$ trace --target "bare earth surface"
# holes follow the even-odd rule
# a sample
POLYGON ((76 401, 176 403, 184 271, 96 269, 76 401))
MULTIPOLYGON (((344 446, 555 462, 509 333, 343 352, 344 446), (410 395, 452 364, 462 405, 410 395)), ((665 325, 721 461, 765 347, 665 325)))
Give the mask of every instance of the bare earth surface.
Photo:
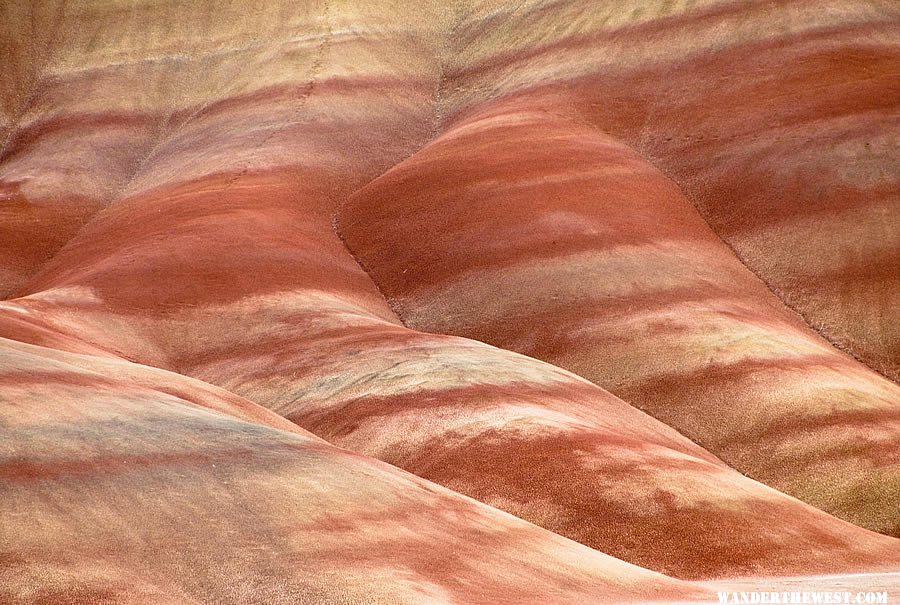
POLYGON ((242 1, 11 0, 0 9, 0 603, 714 603, 724 591, 881 591, 900 601, 900 7, 889 0, 455 1, 346 0, 242 1))

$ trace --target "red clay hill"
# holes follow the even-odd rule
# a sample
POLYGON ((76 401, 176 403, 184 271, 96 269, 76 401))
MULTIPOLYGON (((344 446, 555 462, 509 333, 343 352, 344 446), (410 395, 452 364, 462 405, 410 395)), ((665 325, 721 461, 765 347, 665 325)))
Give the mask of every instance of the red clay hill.
POLYGON ((227 1, 13 0, 0 8, 0 603, 716 603, 719 591, 818 591, 900 595, 900 172, 897 141, 900 130, 900 5, 887 1, 567 0, 408 2, 397 0, 227 1))

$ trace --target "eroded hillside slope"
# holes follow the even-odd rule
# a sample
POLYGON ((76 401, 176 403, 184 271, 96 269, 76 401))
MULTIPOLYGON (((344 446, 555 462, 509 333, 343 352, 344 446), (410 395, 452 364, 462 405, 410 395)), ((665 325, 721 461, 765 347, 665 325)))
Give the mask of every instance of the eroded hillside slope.
POLYGON ((825 573, 858 590, 896 589, 900 564, 900 388, 896 386, 897 231, 887 217, 895 198, 889 136, 896 116, 897 7, 887 2, 830 2, 817 11, 800 2, 405 2, 382 0, 234 2, 18 1, 3 4, 0 179, 0 499, 4 602, 417 602, 492 603, 710 601, 724 585, 791 587, 825 573))

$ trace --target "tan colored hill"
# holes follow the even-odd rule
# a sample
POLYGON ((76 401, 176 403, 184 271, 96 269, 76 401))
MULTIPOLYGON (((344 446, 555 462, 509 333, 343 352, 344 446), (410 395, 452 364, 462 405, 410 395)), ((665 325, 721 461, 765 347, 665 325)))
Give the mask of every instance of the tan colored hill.
POLYGON ((336 1, 14 1, 0 8, 0 394, 0 603, 499 603, 714 602, 718 590, 886 590, 900 597, 900 433, 897 328, 900 233, 896 228, 897 7, 889 2, 458 2, 336 1))

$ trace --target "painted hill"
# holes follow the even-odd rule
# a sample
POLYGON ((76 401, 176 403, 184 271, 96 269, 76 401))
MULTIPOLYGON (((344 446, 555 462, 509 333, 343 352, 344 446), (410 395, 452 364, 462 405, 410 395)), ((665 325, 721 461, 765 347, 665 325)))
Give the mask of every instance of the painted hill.
POLYGON ((900 336, 896 150, 900 9, 892 2, 482 2, 307 1, 228 2, 12 1, 0 13, 0 369, 0 603, 501 603, 714 602, 718 590, 887 590, 900 599, 900 336))

